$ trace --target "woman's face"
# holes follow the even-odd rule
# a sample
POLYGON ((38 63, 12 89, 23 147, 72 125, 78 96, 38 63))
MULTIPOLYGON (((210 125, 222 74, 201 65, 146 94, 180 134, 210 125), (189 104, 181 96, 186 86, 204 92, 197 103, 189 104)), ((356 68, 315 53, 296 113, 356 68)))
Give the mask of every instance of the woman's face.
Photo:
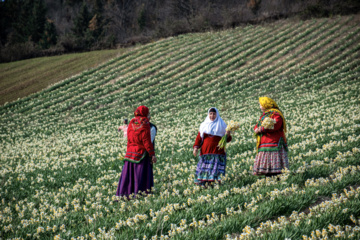
POLYGON ((209 117, 211 121, 214 121, 216 118, 216 112, 209 112, 209 117))
POLYGON ((262 112, 265 112, 267 110, 259 103, 260 108, 262 112))

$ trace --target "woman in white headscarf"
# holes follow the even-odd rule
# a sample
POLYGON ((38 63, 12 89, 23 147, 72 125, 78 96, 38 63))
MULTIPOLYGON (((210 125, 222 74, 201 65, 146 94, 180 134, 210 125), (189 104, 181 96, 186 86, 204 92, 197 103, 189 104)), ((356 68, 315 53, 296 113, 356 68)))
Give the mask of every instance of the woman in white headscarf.
POLYGON ((195 143, 193 147, 193 153, 196 158, 199 148, 200 152, 199 160, 196 171, 195 176, 195 184, 201 185, 205 185, 207 183, 211 184, 212 182, 217 181, 221 182, 221 175, 225 175, 226 161, 226 154, 224 149, 218 147, 219 142, 224 135, 227 134, 227 142, 230 142, 232 138, 229 131, 226 131, 227 124, 221 118, 217 109, 213 107, 208 110, 208 115, 205 120, 200 126, 199 132, 196 138, 195 143))

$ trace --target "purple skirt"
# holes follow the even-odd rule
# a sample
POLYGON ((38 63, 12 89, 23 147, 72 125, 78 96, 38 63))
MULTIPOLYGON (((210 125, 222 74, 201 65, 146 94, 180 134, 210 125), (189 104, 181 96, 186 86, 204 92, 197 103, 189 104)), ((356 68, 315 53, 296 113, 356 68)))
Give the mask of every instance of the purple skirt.
POLYGON ((154 185, 152 165, 150 161, 150 157, 146 156, 140 163, 134 163, 127 161, 125 161, 119 181, 118 187, 117 189, 116 196, 124 197, 129 197, 132 193, 134 198, 139 192, 150 193, 151 189, 154 185))

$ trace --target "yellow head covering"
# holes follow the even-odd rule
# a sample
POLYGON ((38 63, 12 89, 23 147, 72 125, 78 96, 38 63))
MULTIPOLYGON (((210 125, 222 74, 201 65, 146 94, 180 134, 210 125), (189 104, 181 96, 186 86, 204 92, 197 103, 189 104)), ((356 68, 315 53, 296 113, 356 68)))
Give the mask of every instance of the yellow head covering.
POLYGON ((278 108, 279 108, 275 101, 272 99, 268 97, 259 97, 259 102, 263 108, 264 107, 265 109, 278 108))
POLYGON ((284 132, 287 132, 286 123, 285 119, 276 102, 272 99, 268 97, 259 97, 259 102, 263 108, 264 107, 266 110, 266 112, 271 111, 273 111, 279 113, 283 120, 283 126, 284 132))

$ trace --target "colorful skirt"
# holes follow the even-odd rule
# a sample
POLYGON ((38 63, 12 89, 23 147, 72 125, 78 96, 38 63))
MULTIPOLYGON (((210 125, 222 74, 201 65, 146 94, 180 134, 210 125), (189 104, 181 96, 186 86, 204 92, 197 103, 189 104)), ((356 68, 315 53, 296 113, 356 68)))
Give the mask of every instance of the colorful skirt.
POLYGON ((196 171, 195 176, 195 184, 202 185, 203 185, 207 182, 221 181, 221 175, 225 175, 226 161, 226 155, 212 154, 209 154, 205 155, 199 156, 199 162, 198 162, 196 171))
POLYGON ((289 167, 287 152, 283 146, 279 151, 260 151, 256 156, 253 168, 253 171, 254 175, 273 175, 280 174, 282 170, 289 167))
POLYGON ((124 196, 128 198, 131 194, 134 198, 139 192, 148 194, 151 190, 154 185, 152 165, 150 161, 150 157, 148 155, 139 163, 134 163, 127 161, 125 161, 119 181, 117 189, 116 196, 124 196))

